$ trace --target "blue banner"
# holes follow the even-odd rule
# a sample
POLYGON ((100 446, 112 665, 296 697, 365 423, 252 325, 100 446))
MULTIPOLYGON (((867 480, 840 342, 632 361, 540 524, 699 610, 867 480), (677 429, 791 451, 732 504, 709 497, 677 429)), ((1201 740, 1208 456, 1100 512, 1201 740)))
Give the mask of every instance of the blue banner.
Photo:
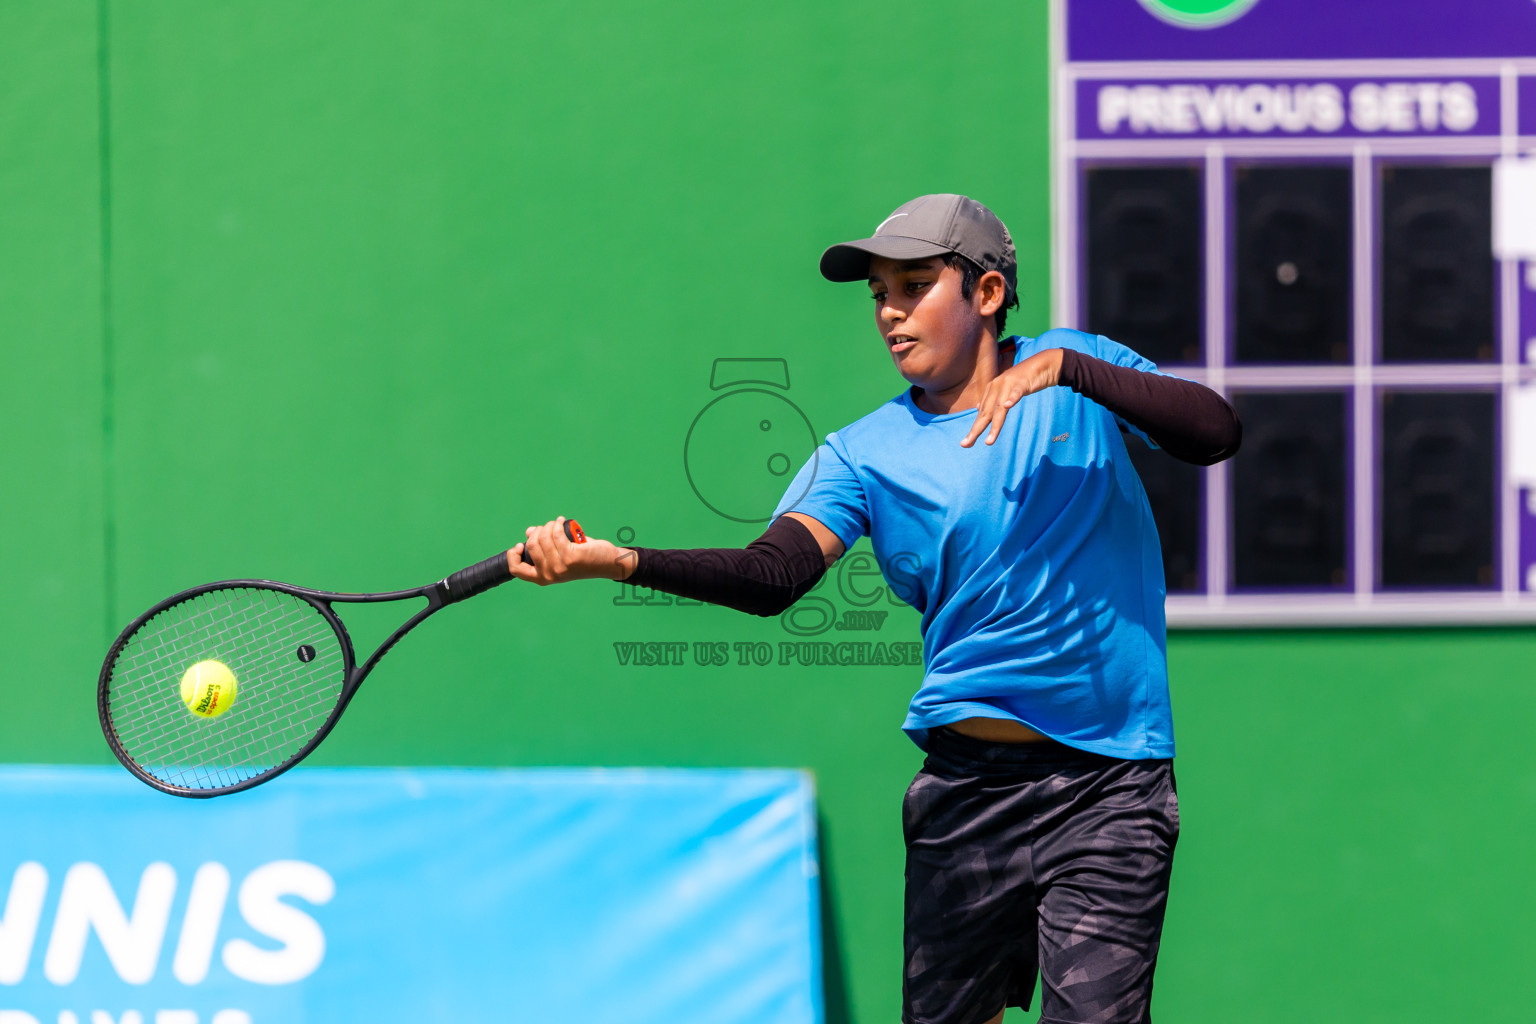
POLYGON ((3 767, 0 775, 0 992, 0 1024, 298 1024, 302 1022, 481 1022, 622 1021, 626 1024, 816 1024, 821 1018, 817 868, 812 784, 804 773, 766 770, 556 770, 303 769, 250 792, 203 802, 156 794, 117 769, 3 767))

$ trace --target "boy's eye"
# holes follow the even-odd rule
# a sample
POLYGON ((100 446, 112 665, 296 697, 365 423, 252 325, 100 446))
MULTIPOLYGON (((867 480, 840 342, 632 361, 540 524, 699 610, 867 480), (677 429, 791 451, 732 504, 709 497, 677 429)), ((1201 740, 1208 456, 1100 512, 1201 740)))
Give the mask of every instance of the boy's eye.
POLYGON ((872 300, 878 304, 885 301, 887 293, 882 291, 872 293, 872 300))

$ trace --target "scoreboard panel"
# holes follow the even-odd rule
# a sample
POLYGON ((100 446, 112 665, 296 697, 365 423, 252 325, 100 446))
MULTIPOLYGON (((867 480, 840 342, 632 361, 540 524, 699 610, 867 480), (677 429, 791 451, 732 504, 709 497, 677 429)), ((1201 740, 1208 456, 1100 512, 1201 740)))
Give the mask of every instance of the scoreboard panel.
POLYGON ((1170 373, 1201 381, 1229 397, 1245 422, 1245 444, 1236 459, 1207 469, 1185 466, 1130 442, 1163 542, 1170 626, 1485 623, 1536 621, 1536 1, 1351 0, 1055 0, 1053 11, 1054 322, 1106 335, 1139 351, 1170 373))

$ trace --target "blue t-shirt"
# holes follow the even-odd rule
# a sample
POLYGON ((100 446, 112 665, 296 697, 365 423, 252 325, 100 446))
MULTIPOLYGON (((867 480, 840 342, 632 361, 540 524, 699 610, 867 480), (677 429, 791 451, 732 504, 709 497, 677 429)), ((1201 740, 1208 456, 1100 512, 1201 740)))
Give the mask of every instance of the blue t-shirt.
MULTIPOLYGON (((1065 744, 1104 755, 1133 759, 1173 757, 1174 749, 1166 667, 1165 588, 1159 541, 1145 493, 1126 451, 1118 416, 1063 386, 1028 395, 1009 410, 996 443, 959 446, 975 420, 975 408, 937 416, 919 409, 908 391, 830 436, 799 472, 773 515, 797 511, 824 523, 849 548, 866 533, 892 591, 921 613, 925 673, 902 728, 924 748, 930 729, 970 717, 1012 719, 1065 744)), ((1016 361, 1048 348, 1072 348, 1119 365, 1155 373, 1154 364, 1116 342, 1077 331, 1058 329, 1016 342, 1016 361)))

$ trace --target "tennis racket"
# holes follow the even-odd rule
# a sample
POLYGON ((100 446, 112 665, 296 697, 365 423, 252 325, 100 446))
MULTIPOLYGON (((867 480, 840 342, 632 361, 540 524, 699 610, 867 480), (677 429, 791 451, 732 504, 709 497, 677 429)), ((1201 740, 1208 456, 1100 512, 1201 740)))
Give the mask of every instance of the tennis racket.
MULTIPOLYGON (((247 789, 276 777, 306 757, 326 738, 369 673, 402 637, 439 610, 513 579, 505 551, 426 586, 393 592, 364 594, 331 593, 265 580, 232 580, 201 585, 164 600, 134 620, 111 646, 98 681, 98 712, 104 734, 117 759, 139 779, 164 793, 187 797, 211 797, 247 789), (393 632, 359 667, 346 629, 333 605, 404 601, 424 598, 427 603, 393 632), (206 676, 222 683, 216 706, 195 697, 206 676)), ((578 523, 565 520, 565 536, 576 544, 587 540, 578 523)))

